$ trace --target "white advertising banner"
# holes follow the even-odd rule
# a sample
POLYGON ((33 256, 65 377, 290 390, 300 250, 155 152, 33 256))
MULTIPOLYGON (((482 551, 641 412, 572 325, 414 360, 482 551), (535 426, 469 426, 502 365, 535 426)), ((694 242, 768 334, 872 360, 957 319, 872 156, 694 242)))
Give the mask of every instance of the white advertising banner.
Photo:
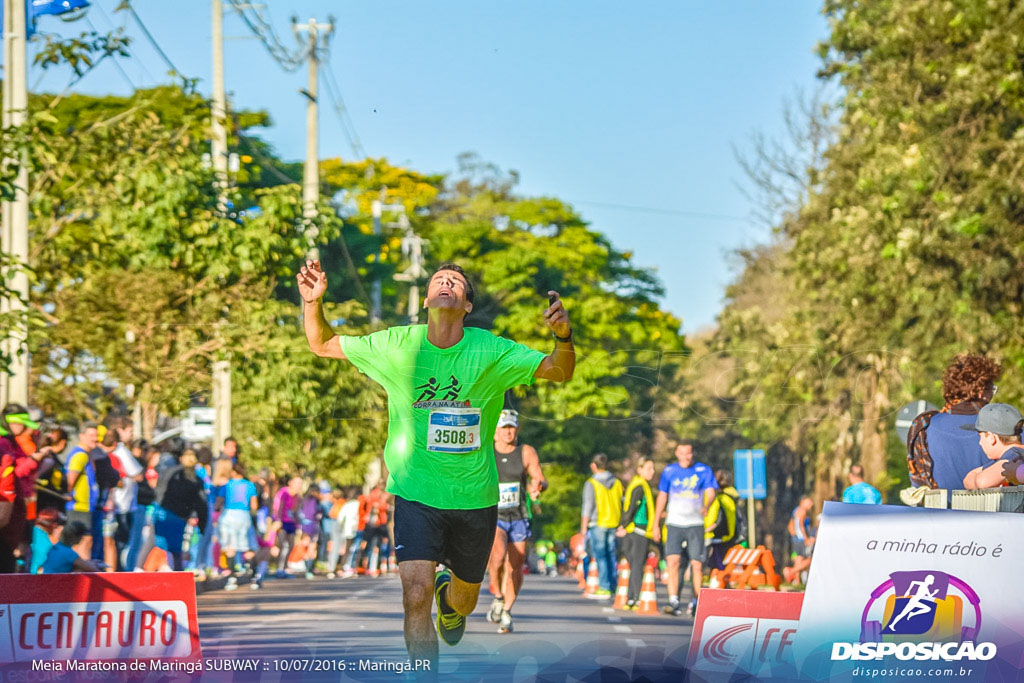
POLYGON ((898 680, 1020 681, 1024 651, 1024 514, 921 509, 898 506, 872 506, 825 502, 794 647, 796 661, 803 678, 817 681, 898 680))
POLYGON ((88 665, 100 663, 118 667, 104 670, 124 672, 187 670, 191 669, 162 668, 201 661, 194 577, 188 572, 76 573, 66 574, 30 575, 26 574, 0 575, 0 681, 34 680, 37 674, 93 670, 88 665), (131 669, 140 661, 147 665, 131 669))

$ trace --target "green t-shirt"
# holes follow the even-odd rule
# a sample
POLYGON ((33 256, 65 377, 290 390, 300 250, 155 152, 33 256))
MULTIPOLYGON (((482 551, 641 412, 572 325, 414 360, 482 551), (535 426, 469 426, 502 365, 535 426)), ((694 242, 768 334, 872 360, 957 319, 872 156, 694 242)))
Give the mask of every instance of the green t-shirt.
POLYGON ((476 509, 496 505, 499 497, 493 438, 506 390, 520 384, 533 384, 533 374, 546 355, 478 328, 465 328, 463 340, 448 349, 437 348, 427 340, 427 325, 394 327, 361 337, 340 337, 342 351, 355 367, 383 386, 388 395, 389 425, 384 457, 390 474, 386 490, 403 498, 441 509, 476 509))

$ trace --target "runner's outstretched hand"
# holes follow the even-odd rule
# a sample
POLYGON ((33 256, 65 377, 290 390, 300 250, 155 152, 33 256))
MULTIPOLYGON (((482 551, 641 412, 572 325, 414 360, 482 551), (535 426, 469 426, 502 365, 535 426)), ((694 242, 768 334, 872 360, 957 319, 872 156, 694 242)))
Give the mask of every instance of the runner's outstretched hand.
POLYGON ((327 279, 326 274, 322 271, 320 261, 307 259, 297 275, 297 280, 300 296, 307 303, 312 303, 318 300, 326 292, 327 284, 327 279))
POLYGON ((545 320, 556 336, 561 337, 568 337, 571 331, 571 328, 568 314, 559 296, 558 292, 552 290, 548 292, 550 304, 544 315, 545 320))

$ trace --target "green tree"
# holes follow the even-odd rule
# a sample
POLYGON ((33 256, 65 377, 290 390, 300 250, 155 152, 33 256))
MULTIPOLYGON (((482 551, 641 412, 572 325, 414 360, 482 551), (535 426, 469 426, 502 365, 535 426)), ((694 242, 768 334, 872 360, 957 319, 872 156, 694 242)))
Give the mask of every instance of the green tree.
POLYGON ((726 388, 711 407, 735 422, 732 428, 753 444, 777 448, 789 471, 775 480, 780 503, 788 490, 813 490, 818 500, 836 497, 850 462, 862 462, 871 481, 890 494, 906 480, 904 445, 892 436, 893 411, 911 397, 939 401, 940 372, 955 353, 967 350, 996 354, 1010 369, 1000 383, 1000 399, 1020 400, 1022 351, 1021 312, 1022 271, 1020 164, 1024 110, 1020 80, 1022 57, 1016 46, 1024 15, 1018 6, 969 0, 859 3, 852 0, 829 0, 823 5, 832 33, 820 46, 822 77, 842 86, 835 131, 821 156, 810 155, 801 166, 778 162, 751 166, 753 181, 786 200, 772 179, 772 170, 797 178, 801 189, 775 213, 776 241, 768 248, 746 254, 743 273, 731 290, 712 346, 719 355, 705 368, 726 371, 726 388))

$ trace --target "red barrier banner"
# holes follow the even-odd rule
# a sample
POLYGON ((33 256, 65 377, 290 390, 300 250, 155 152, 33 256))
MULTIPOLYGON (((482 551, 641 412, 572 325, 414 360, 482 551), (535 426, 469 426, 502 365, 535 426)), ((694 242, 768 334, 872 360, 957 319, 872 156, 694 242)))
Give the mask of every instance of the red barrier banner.
POLYGON ((792 592, 716 589, 702 589, 700 596, 688 656, 689 681, 727 680, 729 674, 747 675, 764 680, 791 680, 796 679, 792 645, 795 639, 804 593, 792 592))
POLYGON ((95 663, 104 663, 103 671, 129 671, 127 660, 139 671, 179 670, 175 663, 200 661, 201 657, 194 578, 187 572, 164 572, 160 573, 82 573, 43 575, 0 575, 0 669, 9 666, 51 671, 96 670, 95 663))

